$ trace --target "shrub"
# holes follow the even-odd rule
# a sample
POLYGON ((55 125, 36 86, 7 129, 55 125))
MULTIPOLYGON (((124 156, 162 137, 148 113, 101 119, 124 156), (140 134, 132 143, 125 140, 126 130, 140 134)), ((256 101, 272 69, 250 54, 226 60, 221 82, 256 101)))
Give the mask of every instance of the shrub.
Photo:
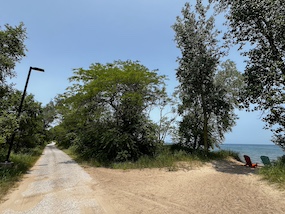
POLYGON ((265 179, 272 183, 276 183, 277 184, 281 187, 281 185, 284 189, 285 179, 285 155, 282 155, 284 156, 278 158, 272 165, 273 166, 265 166, 260 169, 259 172, 263 177, 265 179))

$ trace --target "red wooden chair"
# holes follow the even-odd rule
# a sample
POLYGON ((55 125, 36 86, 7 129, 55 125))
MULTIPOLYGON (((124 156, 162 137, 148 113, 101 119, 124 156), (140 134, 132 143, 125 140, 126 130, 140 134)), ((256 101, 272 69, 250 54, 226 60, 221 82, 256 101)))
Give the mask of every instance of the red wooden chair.
POLYGON ((244 158, 246 162, 245 166, 249 166, 249 167, 253 168, 257 167, 257 163, 255 164, 252 163, 250 157, 246 155, 244 155, 244 158))

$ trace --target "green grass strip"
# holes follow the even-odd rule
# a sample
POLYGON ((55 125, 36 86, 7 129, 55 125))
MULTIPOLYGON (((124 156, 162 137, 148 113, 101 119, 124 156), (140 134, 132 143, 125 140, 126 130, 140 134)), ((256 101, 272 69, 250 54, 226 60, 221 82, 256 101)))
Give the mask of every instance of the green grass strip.
POLYGON ((40 156, 42 152, 43 149, 41 149, 37 148, 36 150, 32 150, 29 154, 16 154, 12 153, 11 156, 11 161, 13 162, 13 166, 9 168, 0 167, 0 201, 6 195, 9 190, 15 186, 15 185, 29 169, 33 166, 40 156))

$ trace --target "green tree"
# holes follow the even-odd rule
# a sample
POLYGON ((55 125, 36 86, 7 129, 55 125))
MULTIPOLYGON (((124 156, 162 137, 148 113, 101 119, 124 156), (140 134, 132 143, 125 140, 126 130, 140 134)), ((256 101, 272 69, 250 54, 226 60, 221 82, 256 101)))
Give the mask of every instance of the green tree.
POLYGON ((149 108, 157 103, 157 99, 165 93, 160 89, 162 88, 164 76, 158 76, 155 71, 150 71, 144 66, 137 62, 127 61, 116 61, 113 63, 109 63, 105 65, 99 63, 93 64, 86 70, 81 68, 74 71, 74 76, 69 79, 74 83, 61 98, 61 110, 63 113, 63 120, 60 126, 66 127, 63 129, 56 128, 60 134, 65 130, 68 132, 71 140, 82 154, 90 158, 93 157, 105 161, 113 161, 136 160, 142 155, 153 155, 156 149, 159 144, 156 140, 155 133, 155 126, 150 120, 147 115, 149 108), (75 130, 70 133, 70 129, 75 130))
POLYGON ((193 10, 188 2, 182 10, 182 18, 178 17, 173 27, 176 34, 175 38, 178 48, 180 48, 182 57, 178 58, 179 66, 176 75, 180 84, 177 89, 182 103, 179 107, 178 111, 182 117, 180 124, 181 143, 185 145, 192 145, 193 148, 203 146, 206 153, 212 145, 222 142, 224 133, 230 130, 234 123, 235 115, 232 113, 234 108, 233 103, 229 101, 226 96, 226 91, 225 87, 219 84, 215 84, 215 76, 220 59, 221 51, 216 38, 219 32, 214 29, 214 16, 207 17, 207 12, 210 6, 204 7, 201 1, 197 0, 195 8, 193 10))
POLYGON ((7 88, 7 89, 5 93, 0 100, 0 128, 1 126, 0 135, 0 145, 4 146, 8 138, 14 131, 18 126, 18 122, 16 119, 16 110, 14 105, 15 103, 15 96, 12 95, 16 92, 10 88, 7 88))
POLYGON ((50 101, 47 105, 43 107, 42 112, 43 110, 43 117, 44 125, 45 129, 49 129, 54 121, 57 119, 57 114, 56 107, 53 101, 50 101))
POLYGON ((19 62, 25 55, 26 48, 24 44, 24 42, 26 38, 26 30, 23 23, 21 23, 17 26, 13 27, 9 25, 8 24, 4 25, 5 29, 0 29, 0 84, 4 84, 6 76, 7 77, 13 77, 15 74, 13 70, 17 62, 19 62))
MULTIPOLYGON (((28 150, 27 151, 31 148, 35 148, 35 147, 44 145, 46 143, 48 135, 47 134, 47 130, 44 123, 43 109, 40 102, 35 101, 33 95, 29 93, 25 98, 22 109, 21 115, 19 119, 19 127, 17 130, 17 134, 15 138, 14 150, 17 152, 22 151, 28 150)), ((16 91, 15 96, 17 101, 19 101, 22 95, 21 91, 16 91)), ((17 110, 18 112, 18 105, 16 105, 17 110)))
POLYGON ((272 128, 275 143, 279 144, 284 148, 285 136, 284 132, 285 128, 284 117, 285 119, 285 107, 284 109, 285 96, 284 92, 285 80, 285 4, 284 0, 266 0, 252 1, 246 0, 236 1, 220 0, 219 9, 228 9, 226 15, 228 27, 228 32, 225 37, 231 42, 240 45, 240 49, 247 45, 245 50, 242 54, 248 58, 245 73, 245 80, 246 84, 245 91, 243 95, 243 99, 245 107, 249 108, 250 104, 254 104, 254 110, 259 110, 263 111, 265 115, 263 119, 266 123, 268 128, 272 128))
POLYGON ((4 25, 4 29, 0 29, 0 128, 1 126, 0 135, 0 147, 5 147, 7 138, 11 135, 17 127, 18 123, 16 119, 13 102, 14 98, 13 94, 15 93, 11 85, 6 84, 6 77, 12 77, 16 74, 13 70, 17 62, 19 62, 25 55, 26 47, 25 49, 24 41, 26 38, 26 30, 23 23, 21 23, 17 26, 13 27, 8 24, 4 25))
POLYGON ((40 103, 35 101, 33 95, 27 95, 25 98, 22 110, 21 116, 17 118, 19 107, 19 103, 22 96, 22 92, 14 89, 10 89, 0 101, 1 114, 0 121, 1 128, 0 133, 1 136, 0 141, 0 153, 1 159, 5 157, 8 150, 8 144, 12 134, 15 133, 13 149, 16 152, 29 152, 30 149, 39 146, 43 146, 47 140, 48 137, 47 130, 45 129, 43 117, 43 110, 40 103))
POLYGON ((166 92, 166 87, 164 86, 161 90, 160 96, 158 96, 156 102, 156 106, 150 109, 150 114, 156 125, 156 132, 157 140, 162 143, 166 143, 167 138, 171 136, 176 129, 175 124, 177 116, 178 116, 177 111, 178 99, 174 96, 170 97, 166 92))

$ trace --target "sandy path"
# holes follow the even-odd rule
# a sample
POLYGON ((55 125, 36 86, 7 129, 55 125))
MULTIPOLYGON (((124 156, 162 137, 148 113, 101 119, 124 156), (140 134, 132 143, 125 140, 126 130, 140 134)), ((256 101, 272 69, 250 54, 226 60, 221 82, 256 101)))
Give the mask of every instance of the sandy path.
POLYGON ((176 213, 185 213, 206 214, 210 213, 223 214, 244 213, 257 214, 271 214, 280 214, 285 213, 285 193, 270 186, 253 173, 257 169, 252 169, 245 167, 238 162, 231 162, 223 161, 210 164, 196 169, 188 170, 180 170, 172 172, 165 169, 123 170, 114 170, 102 168, 88 168, 86 169, 92 177, 99 182, 92 187, 100 197, 100 202, 106 209, 107 213, 120 213, 124 214, 141 213, 149 214, 176 213))
POLYGON ((24 178, 19 187, 9 195, 6 197, 10 198, 2 204, 0 204, 0 213, 8 214, 29 213, 41 214, 52 213, 70 214, 75 213, 103 213, 95 198, 96 193, 90 188, 95 184, 93 179, 77 164, 73 161, 66 154, 59 150, 52 144, 51 144, 46 147, 42 156, 28 174, 24 178))

